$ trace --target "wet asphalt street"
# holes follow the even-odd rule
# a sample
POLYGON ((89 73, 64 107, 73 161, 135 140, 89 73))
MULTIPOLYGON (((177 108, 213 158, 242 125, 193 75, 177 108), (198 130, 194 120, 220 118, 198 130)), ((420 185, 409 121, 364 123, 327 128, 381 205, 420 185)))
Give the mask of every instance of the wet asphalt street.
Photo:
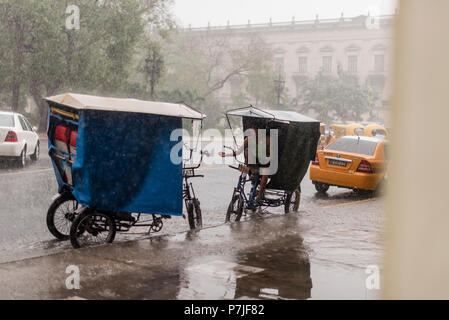
MULTIPOLYGON (((370 265, 380 265, 382 257, 383 200, 379 198, 361 197, 350 190, 331 188, 326 196, 319 196, 307 176, 303 179, 300 212, 285 218, 282 208, 272 209, 262 217, 250 215, 244 217, 242 225, 242 232, 256 232, 259 238, 272 239, 274 252, 268 253, 266 246, 253 244, 235 252, 225 251, 234 258, 225 261, 267 270, 263 264, 270 260, 259 258, 269 255, 275 257, 280 248, 286 247, 285 242, 296 243, 300 258, 298 263, 304 263, 309 266, 300 270, 309 274, 291 275, 300 279, 302 289, 296 289, 297 293, 286 293, 283 298, 373 298, 378 294, 374 291, 367 291, 364 285, 366 267, 370 265), (235 254, 242 256, 235 260, 235 254), (283 235, 288 226, 289 231, 283 235), (295 226, 292 232, 291 224, 295 226)), ((57 190, 56 183, 48 156, 43 154, 37 163, 29 163, 25 169, 12 168, 3 164, 0 168, 0 263, 56 253, 78 256, 83 253, 73 253, 70 243, 55 241, 47 230, 45 222, 46 212, 57 190)), ((223 225, 225 213, 239 173, 223 165, 207 165, 198 171, 206 177, 192 180, 202 208, 204 230, 200 232, 210 242, 221 242, 220 233, 232 232, 232 227, 223 225)), ((195 290, 183 290, 179 284, 171 289, 177 291, 163 296, 147 298, 225 298, 254 297, 255 293, 247 292, 254 284, 232 289, 230 296, 223 296, 223 292, 214 293, 205 289, 199 293, 195 290)), ((157 235, 151 235, 152 239, 165 239, 160 243, 181 241, 190 235, 187 221, 179 216, 165 222, 164 229, 157 235), (158 235, 168 235, 162 238, 158 235)), ((144 229, 135 228, 131 233, 118 235, 115 242, 121 248, 126 248, 128 240, 138 240, 156 250, 159 242, 149 242, 144 229)), ((212 259, 210 253, 197 255, 197 259, 206 261, 203 267, 199 261, 187 264, 192 268, 214 269, 214 263, 220 264, 223 259, 212 259)), ((186 281, 186 277, 195 277, 195 272, 181 265, 183 277, 182 281, 186 281)), ((264 294, 277 296, 268 286, 262 289, 268 289, 264 294)), ((253 280, 244 277, 250 284, 260 280, 257 276, 253 280)), ((118 293, 111 289, 112 298, 119 298, 118 293)), ((190 263, 195 257, 195 252, 190 252, 190 263)), ((202 280, 189 278, 189 283, 202 280)), ((242 281, 238 276, 233 285, 242 281)), ((164 259, 162 253, 154 253, 164 259)), ((83 293, 89 298, 96 297, 83 293)), ((108 298, 100 295, 96 298, 108 298)), ((162 250, 167 245, 160 245, 162 250)))
MULTIPOLYGON (((306 239, 313 237, 307 217, 289 214, 262 218, 255 221, 246 221, 193 231, 183 232, 136 241, 119 242, 111 245, 75 250, 65 250, 53 255, 0 264, 0 299, 186 299, 191 300, 216 299, 378 299, 378 291, 367 290, 365 286, 366 276, 364 270, 365 264, 376 260, 377 256, 369 253, 377 249, 368 245, 369 237, 358 235, 351 237, 348 229, 344 237, 341 230, 323 230, 333 241, 317 247, 306 239), (69 275, 68 268, 76 267, 79 275, 79 288, 74 288, 69 275), (342 252, 340 245, 350 245, 342 252), (329 254, 330 247, 337 252, 329 254)), ((365 212, 371 211, 365 202, 365 212)))

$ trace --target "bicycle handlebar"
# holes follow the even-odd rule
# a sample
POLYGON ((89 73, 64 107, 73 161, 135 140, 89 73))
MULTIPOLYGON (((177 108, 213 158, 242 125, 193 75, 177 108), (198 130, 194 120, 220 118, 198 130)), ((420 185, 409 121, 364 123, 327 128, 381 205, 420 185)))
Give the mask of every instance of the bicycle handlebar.
POLYGON ((243 162, 237 159, 237 155, 234 149, 231 147, 223 145, 223 148, 229 149, 233 151, 233 156, 236 161, 241 164, 245 164, 245 162, 243 162))
MULTIPOLYGON (((210 152, 201 150, 200 152, 201 156, 200 160, 198 164, 198 165, 190 167, 183 167, 183 169, 197 169, 201 166, 203 159, 203 157, 204 155, 209 156, 209 153, 210 152)), ((192 157, 193 151, 194 150, 190 148, 190 157, 189 161, 192 157)))

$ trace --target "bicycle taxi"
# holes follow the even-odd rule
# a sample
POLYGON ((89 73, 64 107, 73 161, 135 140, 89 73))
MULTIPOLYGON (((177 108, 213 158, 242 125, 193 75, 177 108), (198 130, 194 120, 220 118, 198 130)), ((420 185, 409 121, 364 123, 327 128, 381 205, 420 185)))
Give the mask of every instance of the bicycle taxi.
MULTIPOLYGON (((190 228, 200 228, 202 224, 200 204, 188 179, 203 176, 195 174, 195 170, 201 165, 203 152, 198 165, 188 166, 182 163, 182 135, 173 138, 173 131, 183 127, 183 119, 202 122, 205 115, 184 104, 145 101, 133 99, 110 98, 68 93, 44 99, 49 105, 48 120, 48 144, 49 152, 58 184, 58 194, 49 208, 47 215, 47 225, 51 233, 60 240, 70 240, 74 248, 92 244, 111 243, 114 239, 117 232, 127 232, 132 227, 149 227, 149 231, 158 232, 163 228, 163 219, 168 219, 174 216, 183 216, 183 200, 185 204, 190 228)), ((194 150, 190 146, 190 159, 194 150)))
MULTIPOLYGON (((228 111, 226 115, 229 127, 233 130, 230 117, 238 117, 242 118, 243 129, 246 136, 251 135, 251 131, 257 130, 261 138, 260 132, 270 133, 270 166, 276 161, 277 169, 269 175, 269 180, 262 197, 261 201, 256 201, 260 186, 262 174, 257 165, 248 164, 248 158, 244 162, 238 160, 236 154, 237 140, 234 134, 234 148, 224 146, 232 151, 235 159, 240 163, 238 167, 232 165, 228 166, 241 172, 226 214, 225 222, 239 221, 244 212, 253 211, 263 208, 284 206, 285 213, 299 210, 301 191, 300 184, 308 169, 310 161, 314 160, 320 135, 320 122, 313 119, 292 111, 286 111, 262 109, 251 106, 249 107, 228 111), (249 183, 251 188, 246 188, 249 183)), ((255 143, 266 143, 260 140, 255 143)), ((260 146, 259 150, 264 149, 260 146)))

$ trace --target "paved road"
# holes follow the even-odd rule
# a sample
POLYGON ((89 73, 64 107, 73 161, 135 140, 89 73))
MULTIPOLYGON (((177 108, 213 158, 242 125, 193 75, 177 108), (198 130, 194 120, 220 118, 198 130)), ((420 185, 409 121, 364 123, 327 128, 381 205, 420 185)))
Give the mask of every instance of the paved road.
MULTIPOLYGON (((337 236, 332 244, 334 255, 329 255, 325 252, 313 253, 308 241, 313 235, 307 216, 291 214, 287 215, 274 215, 266 218, 229 224, 166 236, 157 236, 150 239, 115 243, 111 245, 75 250, 65 250, 53 255, 0 264, 0 299, 187 299, 191 300, 210 299, 370 299, 378 297, 378 290, 366 290, 366 281, 365 264, 373 264, 372 248, 367 247, 367 241, 353 230, 346 228, 345 235, 341 234, 344 228, 338 226, 335 231, 327 225, 319 233, 325 233, 328 239, 337 236), (67 288, 69 274, 75 272, 79 275, 79 288, 67 288), (339 242, 338 237, 349 238, 351 232, 356 236, 349 242, 339 242), (355 262, 361 266, 350 265, 355 262)), ((367 224, 362 222, 375 211, 370 203, 363 203, 359 208, 366 209, 359 220, 363 231, 367 224)), ((329 209, 321 209, 324 215, 332 214, 329 209)), ((334 220, 332 225, 339 224, 334 220)))
MULTIPOLYGON (((85 298, 107 298, 140 297, 143 293, 148 298, 227 298, 228 282, 216 293, 216 287, 209 287, 196 274, 222 268, 213 264, 222 261, 254 266, 267 270, 260 279, 257 275, 247 278, 250 284, 241 286, 242 280, 231 282, 234 297, 253 297, 255 293, 246 291, 256 282, 261 286, 266 276, 278 278, 272 266, 267 264, 268 256, 277 257, 280 251, 285 255, 293 254, 298 257, 298 266, 308 266, 295 276, 298 281, 289 287, 281 278, 270 284, 271 288, 277 285, 287 292, 280 294, 287 298, 374 298, 377 292, 368 292, 364 286, 366 266, 381 265, 383 250, 382 230, 383 226, 383 200, 379 198, 363 198, 349 190, 333 188, 324 196, 318 196, 307 175, 302 184, 302 200, 299 213, 286 218, 282 208, 270 209, 270 214, 262 217, 251 215, 243 217, 242 227, 223 226, 225 212, 239 173, 223 165, 207 165, 202 167, 201 172, 206 178, 193 181, 197 194, 201 201, 204 228, 197 239, 186 243, 187 256, 181 262, 178 258, 168 262, 171 253, 184 257, 184 249, 172 251, 165 249, 176 248, 195 233, 188 232, 188 222, 180 217, 166 221, 160 236, 152 235, 149 242, 144 230, 135 228, 134 233, 118 235, 116 239, 117 246, 106 250, 106 257, 100 254, 101 248, 95 252, 96 261, 86 260, 91 251, 74 251, 68 242, 55 241, 47 230, 45 222, 46 212, 57 190, 56 184, 48 155, 43 154, 38 162, 29 164, 25 169, 12 168, 4 165, 0 166, 0 262, 20 261, 12 264, 1 264, 2 275, 16 276, 24 281, 10 282, 7 276, 2 278, 6 289, 8 285, 18 285, 17 289, 4 291, 4 298, 39 297, 41 292, 26 291, 34 276, 26 273, 66 264, 66 257, 72 258, 92 272, 92 289, 99 283, 103 283, 102 276, 95 276, 96 265, 105 267, 108 271, 110 263, 118 263, 119 267, 112 277, 121 278, 123 269, 128 270, 126 274, 138 283, 141 276, 154 275, 148 285, 160 285, 170 291, 161 291, 159 295, 153 295, 147 290, 121 291, 116 287, 107 287, 102 291, 82 291, 85 298), (123 261, 114 262, 107 256, 131 246, 148 252, 152 266, 126 266, 129 262, 126 254, 123 261), (236 230, 246 235, 246 246, 234 246, 230 244, 241 236, 236 230), (26 258, 45 256, 51 260, 22 260, 26 258), (171 266, 168 272, 163 273, 158 266, 167 264, 171 266), (247 236, 257 230, 258 239, 247 236), (269 241, 271 249, 264 247, 264 241, 269 241), (282 252, 290 243, 293 247, 282 252), (25 273, 16 273, 22 267, 25 273), (311 278, 314 286, 309 288, 311 278), (141 240, 135 243, 126 240, 141 240), (19 291, 21 282, 25 286, 19 291), (162 273, 164 282, 159 281, 162 273), (198 239, 199 247, 194 244, 198 239), (294 292, 288 293, 292 287, 294 292)), ((47 298, 67 297, 72 292, 49 292, 47 298)), ((59 281, 65 277, 65 268, 61 275, 52 281, 59 281)), ((286 264, 278 267, 288 268, 293 266, 286 264)), ((267 295, 274 294, 269 289, 267 295)))
MULTIPOLYGON (((37 163, 30 162, 25 169, 12 168, 4 165, 0 166, 0 262, 18 259, 24 257, 57 252, 71 248, 69 243, 55 241, 48 231, 45 222, 46 212, 52 200, 57 191, 57 187, 48 155, 43 154, 37 163)), ((348 241, 346 232, 348 227, 359 237, 377 238, 381 228, 379 223, 382 211, 382 200, 376 199, 362 198, 350 190, 331 188, 327 196, 319 196, 306 175, 302 184, 302 200, 299 214, 305 218, 304 222, 311 230, 309 241, 320 245, 317 250, 333 252, 338 256, 337 252, 332 249, 333 237, 341 237, 342 241, 348 241), (373 213, 367 214, 364 205, 368 208, 377 208, 373 213)), ((204 179, 199 178, 193 181, 197 195, 201 201, 204 228, 223 224, 225 214, 233 188, 237 181, 238 173, 224 165, 208 165, 199 170, 205 175, 204 179)), ((188 230, 188 225, 186 220, 177 217, 167 221, 161 234, 171 234, 188 230)), ((145 229, 135 228, 132 233, 118 235, 117 241, 146 238, 145 229)), ((282 214, 283 208, 270 209, 271 215, 282 214)), ((253 219, 252 215, 242 219, 253 219)))

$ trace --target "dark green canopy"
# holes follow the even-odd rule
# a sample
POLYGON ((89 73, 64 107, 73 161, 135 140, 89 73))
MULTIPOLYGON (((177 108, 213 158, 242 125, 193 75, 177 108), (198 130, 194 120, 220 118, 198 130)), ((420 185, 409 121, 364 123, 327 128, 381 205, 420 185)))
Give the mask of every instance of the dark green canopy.
POLYGON ((270 177, 270 181, 267 187, 269 189, 283 190, 292 191, 299 187, 308 169, 310 162, 314 160, 320 135, 320 122, 316 120, 293 111, 274 110, 266 109, 260 109, 253 107, 246 108, 229 111, 227 116, 241 116, 243 119, 243 127, 245 131, 247 128, 270 129, 278 129, 278 157, 279 163, 277 173, 270 177))

